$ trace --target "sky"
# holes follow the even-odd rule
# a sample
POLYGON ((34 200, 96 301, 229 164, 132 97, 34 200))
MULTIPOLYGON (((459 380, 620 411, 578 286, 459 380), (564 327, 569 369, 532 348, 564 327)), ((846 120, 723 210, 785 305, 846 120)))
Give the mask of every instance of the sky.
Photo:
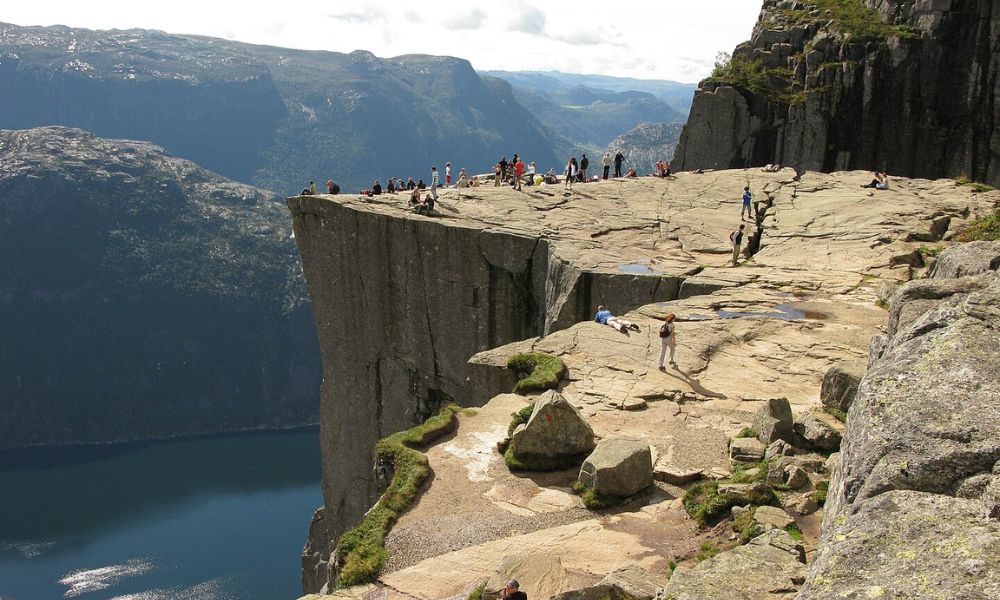
POLYGON ((735 45, 749 38, 761 6, 760 0, 673 0, 617 2, 610 0, 459 0, 329 0, 325 2, 298 0, 229 2, 205 0, 170 0, 163 2, 108 0, 9 0, 0 4, 0 21, 22 25, 62 25, 95 29, 155 28, 166 32, 206 35, 253 43, 295 48, 347 52, 362 48, 382 57, 416 53, 454 56, 468 59, 478 70, 557 70, 566 72, 695 82, 708 75, 718 52, 731 52, 735 45))

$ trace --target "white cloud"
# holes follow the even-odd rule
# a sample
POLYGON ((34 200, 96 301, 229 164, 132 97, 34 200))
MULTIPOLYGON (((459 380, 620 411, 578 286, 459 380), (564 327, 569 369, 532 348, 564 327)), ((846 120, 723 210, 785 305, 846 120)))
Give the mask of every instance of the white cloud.
POLYGON ((64 25, 97 29, 134 27, 229 38, 259 44, 348 52, 362 48, 382 57, 413 53, 438 54, 467 58, 479 69, 562 70, 572 72, 693 81, 708 75, 718 51, 731 52, 736 44, 749 38, 760 8, 761 0, 704 0, 696 3, 671 0, 626 6, 582 0, 551 0, 529 3, 525 0, 466 0, 458 5, 450 0, 424 0, 418 5, 409 0, 353 0, 350 4, 330 3, 324 7, 308 0, 285 0, 280 3, 214 2, 175 0, 169 3, 137 3, 132 0, 104 0, 95 4, 72 0, 39 0, 5 3, 0 20, 23 25, 64 25))

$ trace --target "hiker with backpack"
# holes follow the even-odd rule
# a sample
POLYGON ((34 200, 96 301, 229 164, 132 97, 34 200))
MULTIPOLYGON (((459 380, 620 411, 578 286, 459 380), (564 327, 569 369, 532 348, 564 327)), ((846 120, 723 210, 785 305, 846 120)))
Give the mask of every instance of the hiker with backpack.
POLYGON ((730 239, 732 246, 732 266, 736 267, 741 248, 745 225, 741 223, 738 229, 731 232, 730 235, 730 239))
POLYGON ((589 160, 585 153, 582 156, 579 166, 579 181, 584 183, 587 179, 587 169, 589 165, 589 160))
POLYGON ((665 370, 664 360, 668 348, 670 355, 669 364, 676 368, 677 364, 674 359, 676 344, 675 322, 676 318, 675 313, 668 313, 665 317, 665 321, 659 331, 660 342, 661 348, 658 363, 659 370, 665 370))

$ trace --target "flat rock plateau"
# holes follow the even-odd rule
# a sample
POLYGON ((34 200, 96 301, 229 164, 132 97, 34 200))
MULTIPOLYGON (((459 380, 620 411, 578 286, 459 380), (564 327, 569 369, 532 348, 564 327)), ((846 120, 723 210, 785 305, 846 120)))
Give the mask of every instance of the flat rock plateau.
MULTIPOLYGON (((868 359, 871 339, 888 331, 886 303, 893 288, 930 272, 936 255, 968 220, 991 209, 1000 192, 978 193, 951 180, 893 179, 890 191, 866 189, 871 173, 764 172, 748 169, 611 180, 563 189, 562 184, 515 191, 491 186, 443 190, 436 215, 424 217, 406 209, 406 195, 293 197, 288 200, 317 316, 325 370, 321 416, 324 457, 325 520, 307 547, 307 570, 329 559, 332 539, 357 522, 381 493, 370 472, 375 440, 419 422, 446 400, 481 408, 459 416, 458 429, 425 450, 433 473, 415 505, 393 526, 387 538, 390 560, 376 584, 338 590, 305 572, 306 587, 339 598, 462 598, 493 574, 504 557, 558 556, 555 566, 540 560, 527 592, 537 599, 593 585, 620 567, 635 564, 664 579, 676 564, 690 586, 706 545, 730 543, 734 531, 725 524, 700 528, 681 506, 685 488, 659 478, 654 491, 614 509, 591 511, 572 490, 578 469, 539 473, 511 472, 495 447, 505 438, 512 414, 532 399, 510 393, 514 380, 505 367, 508 357, 527 349, 559 355, 569 370, 559 390, 588 420, 598 439, 630 436, 650 443, 656 472, 693 472, 722 479, 732 471, 728 445, 770 399, 787 398, 797 418, 812 413, 838 431, 844 426, 820 409, 821 380, 833 364, 868 359), (748 184, 754 193, 756 221, 743 221, 755 252, 732 268, 729 232, 740 224, 740 195, 748 184), (677 367, 658 370, 658 327, 668 311, 677 314, 677 367), (598 303, 638 324, 638 331, 621 332, 592 321, 598 303)), ((789 510, 802 533, 807 562, 817 553, 824 510, 804 514, 789 510)), ((731 597, 795 597, 789 590, 731 597)), ((776 552, 774 541, 747 547, 776 552)))

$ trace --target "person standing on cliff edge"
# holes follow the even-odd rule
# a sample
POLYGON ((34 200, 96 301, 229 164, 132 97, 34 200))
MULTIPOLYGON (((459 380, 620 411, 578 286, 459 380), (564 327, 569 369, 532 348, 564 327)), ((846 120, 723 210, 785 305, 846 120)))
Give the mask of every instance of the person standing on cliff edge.
POLYGON ((670 357, 669 364, 676 368, 677 364, 674 359, 676 344, 675 322, 676 318, 675 313, 668 313, 665 317, 665 321, 659 331, 661 347, 658 363, 658 370, 665 370, 664 361, 668 348, 670 352, 670 357))
POLYGON ((624 158, 624 155, 619 147, 616 152, 614 159, 615 171, 615 177, 619 179, 622 175, 621 169, 624 158))
POLYGON ((432 196, 435 201, 438 199, 438 195, 437 188, 439 186, 439 182, 440 178, 439 173, 436 168, 436 166, 431 166, 431 186, 430 190, 432 196))
POLYGON ((745 225, 744 224, 740 224, 738 229, 731 232, 730 239, 732 246, 732 266, 736 267, 741 248, 745 225))
POLYGON ((752 194, 749 186, 745 186, 742 198, 741 221, 744 220, 744 215, 752 220, 752 213, 751 208, 752 194))
POLYGON ((610 152, 607 152, 606 151, 602 160, 603 164, 603 175, 602 179, 607 180, 609 176, 610 168, 613 162, 610 152))

